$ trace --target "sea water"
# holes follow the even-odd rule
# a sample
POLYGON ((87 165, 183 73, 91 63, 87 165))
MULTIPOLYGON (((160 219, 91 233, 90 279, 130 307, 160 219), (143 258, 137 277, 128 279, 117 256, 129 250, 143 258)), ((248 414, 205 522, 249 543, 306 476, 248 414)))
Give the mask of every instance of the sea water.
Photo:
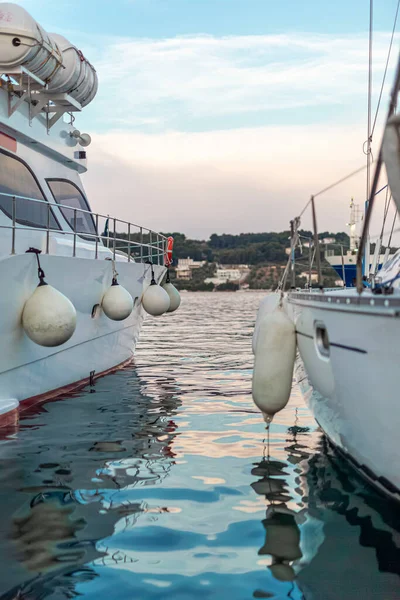
POLYGON ((239 600, 254 598, 334 600, 400 599, 400 509, 369 488, 327 445, 295 386, 289 406, 275 418, 269 434, 251 399, 251 337, 261 293, 185 293, 179 312, 146 321, 133 366, 97 381, 94 387, 36 408, 22 417, 18 430, 2 430, 0 442, 0 599, 29 600, 80 598, 98 600, 220 599, 239 600))

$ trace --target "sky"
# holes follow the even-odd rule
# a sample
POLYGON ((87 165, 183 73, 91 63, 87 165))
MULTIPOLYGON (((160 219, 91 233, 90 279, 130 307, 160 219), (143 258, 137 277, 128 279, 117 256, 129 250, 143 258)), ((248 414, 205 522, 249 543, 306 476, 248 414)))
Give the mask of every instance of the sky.
MULTIPOLYGON (((211 233, 231 233, 287 230, 290 219, 299 214, 310 196, 367 162, 362 148, 367 136, 367 97, 369 0, 337 0, 331 3, 314 0, 115 0, 107 3, 96 0, 25 0, 20 2, 48 32, 61 33, 81 49, 99 73, 99 91, 94 101, 77 116, 76 126, 93 137, 88 151, 89 169, 83 179, 92 209, 163 231, 180 231, 191 237, 207 239, 211 233)), ((345 230, 351 196, 362 206, 365 200, 366 179, 363 173, 317 199, 317 216, 320 229, 345 230)), ((398 0, 383 0, 374 6, 373 83, 373 116, 381 85, 398 0)), ((396 36, 373 143, 373 153, 378 150, 400 39, 396 36)), ((310 229, 311 214, 307 211, 301 224, 310 229)))

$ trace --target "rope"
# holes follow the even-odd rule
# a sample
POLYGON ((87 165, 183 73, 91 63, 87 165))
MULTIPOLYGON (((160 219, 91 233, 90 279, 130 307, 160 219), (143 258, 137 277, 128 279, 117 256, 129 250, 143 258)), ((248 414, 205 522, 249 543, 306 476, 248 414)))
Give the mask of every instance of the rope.
POLYGON ((118 273, 115 266, 115 260, 113 259, 111 259, 112 267, 112 271, 113 275, 112 279, 116 281, 119 274, 118 273))
POLYGON ((293 220, 293 236, 291 239, 290 252, 288 260, 283 274, 278 284, 277 291, 285 289, 290 266, 291 266, 293 262, 293 270, 294 268, 294 258, 293 254, 297 245, 299 238, 298 230, 300 226, 300 217, 298 217, 293 220))
POLYGON ((392 226, 388 243, 389 248, 390 246, 392 237, 394 229, 395 222, 397 217, 397 209, 395 209, 395 212, 393 221, 392 226))
POLYGON ((290 263, 290 258, 289 258, 286 265, 284 272, 278 284, 277 291, 284 290, 286 286, 287 277, 289 269, 290 263))
MULTIPOLYGON (((325 193, 330 190, 363 171, 368 167, 365 165, 343 177, 331 184, 314 194, 313 193, 313 197, 315 198, 325 193)), ((300 213, 299 217, 300 219, 308 207, 311 203, 311 198, 306 204, 300 213)), ((370 164, 374 164, 376 160, 372 160, 370 164)), ((385 189, 386 186, 380 190, 385 189)))
MULTIPOLYGON (((387 184, 381 188, 374 194, 376 196, 377 195, 386 189, 388 189, 388 184, 387 184)), ((385 202, 385 207, 386 205, 386 200, 385 202)), ((387 195, 386 198, 387 200, 387 195)))
MULTIPOLYGON (((306 204, 305 206, 299 215, 299 217, 300 219, 308 207, 311 203, 311 198, 306 204)), ((315 195, 314 196, 315 198, 315 195)))
POLYGON ((44 281, 45 275, 45 274, 41 266, 39 255, 40 253, 41 255, 41 250, 31 247, 25 252, 35 254, 37 262, 38 270, 39 285, 46 285, 44 281))
POLYGON ((150 265, 151 271, 151 285, 155 285, 156 284, 154 271, 153 266, 153 262, 150 260, 149 260, 144 263, 150 265))
MULTIPOLYGON (((334 183, 321 190, 315 194, 314 193, 314 198, 326 192, 340 184, 349 179, 355 175, 365 170, 368 167, 365 165, 338 180, 334 183)), ((310 200, 308 204, 311 202, 310 200)))
POLYGON ((384 233, 384 227, 385 225, 392 196, 391 193, 389 196, 389 189, 387 185, 386 188, 386 196, 384 210, 384 215, 383 220, 380 237, 380 241, 382 242, 383 235, 384 233))
POLYGON ((397 23, 398 16, 400 5, 400 0, 398 0, 393 27, 387 58, 384 73, 377 106, 373 124, 372 129, 371 136, 373 136, 377 120, 379 110, 383 92, 385 82, 389 63, 390 59, 393 42, 397 23))

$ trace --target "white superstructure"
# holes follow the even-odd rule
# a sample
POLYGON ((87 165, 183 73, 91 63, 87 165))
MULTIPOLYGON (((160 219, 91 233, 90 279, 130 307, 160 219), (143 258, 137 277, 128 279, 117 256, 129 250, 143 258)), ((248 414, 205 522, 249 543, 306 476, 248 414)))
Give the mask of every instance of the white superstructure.
POLYGON ((78 112, 96 95, 97 77, 95 70, 77 49, 61 36, 46 33, 23 8, 11 3, 0 3, 0 278, 2 291, 0 297, 0 423, 15 419, 22 401, 28 404, 70 389, 131 360, 144 316, 141 299, 151 281, 151 266, 145 262, 152 261, 156 282, 165 274, 164 260, 167 240, 157 232, 112 217, 92 213, 79 175, 86 171, 86 147, 90 142, 90 136, 80 133, 74 126, 72 112, 78 112), (45 347, 32 341, 23 330, 22 312, 39 283, 37 255, 39 251, 40 267, 45 272, 45 281, 69 299, 76 310, 76 327, 71 339, 58 347, 45 347), (130 315, 129 296, 122 298, 118 320, 107 317, 100 305, 114 280, 128 291, 134 308, 130 315))

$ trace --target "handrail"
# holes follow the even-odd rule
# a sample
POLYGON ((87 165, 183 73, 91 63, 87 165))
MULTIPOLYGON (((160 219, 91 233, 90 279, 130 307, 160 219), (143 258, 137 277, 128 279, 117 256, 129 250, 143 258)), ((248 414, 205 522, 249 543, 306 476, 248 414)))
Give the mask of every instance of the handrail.
MULTIPOLYGON (((17 226, 16 224, 15 228, 16 230, 33 231, 46 231, 46 227, 32 226, 17 226)), ((160 247, 159 245, 142 244, 138 242, 131 240, 130 244, 139 247, 143 247, 160 251, 160 247)), ((110 239, 114 240, 114 238, 109 238, 106 236, 99 235, 92 233, 88 233, 84 232, 85 237, 98 238, 104 240, 110 239)), ((75 235, 74 231, 69 231, 53 229, 50 229, 51 232, 66 235, 75 235)), ((0 229, 15 229, 10 225, 0 225, 0 229)), ((121 242, 126 243, 129 241, 125 238, 115 238, 115 240, 121 242)), ((106 249, 110 249, 106 246, 102 246, 106 249)), ((76 235, 81 235, 77 231, 76 235)), ((116 246, 116 252, 118 249, 116 246)))
POLYGON ((0 229, 12 229, 11 254, 15 254, 16 234, 17 230, 32 231, 46 231, 46 254, 49 254, 50 239, 50 232, 73 236, 72 256, 76 256, 77 244, 77 236, 95 242, 94 249, 94 258, 97 259, 99 255, 99 241, 103 241, 103 247, 108 249, 114 260, 117 252, 123 252, 127 257, 129 263, 132 257, 131 249, 140 249, 140 255, 133 255, 135 261, 142 262, 150 260, 159 264, 164 264, 164 259, 167 243, 167 237, 156 231, 119 219, 81 208, 76 208, 56 202, 49 202, 44 199, 32 198, 0 192, 0 196, 12 199, 11 216, 3 210, 4 214, 11 219, 11 225, 0 225, 0 229), (32 225, 25 225, 18 222, 17 200, 33 202, 47 206, 47 224, 42 226, 32 225), (73 226, 63 214, 63 218, 71 229, 70 230, 60 229, 51 226, 50 216, 52 208, 67 209, 73 212, 73 226), (78 230, 77 213, 88 214, 95 220, 95 232, 78 230), (108 235, 99 234, 99 217, 113 224, 112 229, 108 229, 108 235), (121 224, 127 226, 128 232, 118 234, 116 227, 121 224), (149 243, 143 242, 143 234, 149 237, 149 243), (140 235, 140 241, 134 238, 140 235), (147 254, 142 251, 147 247, 147 254), (138 231, 131 231, 135 227, 138 231), (126 248, 127 252, 122 251, 126 248))
MULTIPOLYGON (((4 196, 12 198, 16 198, 30 201, 35 202, 54 207, 66 208, 74 211, 74 207, 56 202, 49 202, 45 199, 38 199, 22 196, 15 194, 9 194, 4 192, 0 192, 0 196, 4 196)), ((154 233, 160 236, 167 241, 167 236, 141 225, 137 225, 137 224, 120 219, 115 219, 117 222, 136 227, 139 229, 144 229, 150 233, 154 233)), ((109 215, 104 215, 100 213, 95 213, 89 210, 78 208, 78 211, 95 217, 97 216, 106 219, 114 220, 114 218, 109 215)))

